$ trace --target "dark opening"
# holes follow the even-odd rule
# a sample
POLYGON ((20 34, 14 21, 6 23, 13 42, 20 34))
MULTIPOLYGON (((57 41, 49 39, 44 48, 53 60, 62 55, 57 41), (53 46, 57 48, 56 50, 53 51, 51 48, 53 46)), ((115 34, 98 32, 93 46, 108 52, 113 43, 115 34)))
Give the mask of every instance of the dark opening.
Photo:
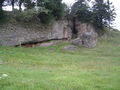
POLYGON ((56 41, 57 40, 58 41, 63 40, 67 40, 67 38, 63 38, 61 39, 53 39, 41 41, 31 42, 33 41, 29 42, 23 43, 20 45, 15 45, 15 47, 20 47, 18 46, 23 47, 35 47, 39 44, 40 44, 52 41, 56 41))
POLYGON ((73 40, 75 38, 77 38, 78 34, 77 36, 78 32, 76 29, 76 19, 77 18, 73 17, 73 27, 72 32, 72 36, 73 40))

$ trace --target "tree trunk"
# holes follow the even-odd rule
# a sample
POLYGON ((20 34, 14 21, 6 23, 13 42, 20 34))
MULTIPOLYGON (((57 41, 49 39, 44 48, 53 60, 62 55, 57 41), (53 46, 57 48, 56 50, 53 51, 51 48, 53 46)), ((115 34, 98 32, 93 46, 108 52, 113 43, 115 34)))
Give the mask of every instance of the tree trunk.
POLYGON ((0 10, 2 10, 2 8, 4 0, 0 0, 0 10))
POLYGON ((12 1, 12 11, 14 11, 14 5, 15 1, 13 0, 12 1))
POLYGON ((22 9, 22 2, 20 0, 19 5, 19 10, 21 13, 22 9))
POLYGON ((72 37, 73 39, 78 37, 77 33, 78 35, 78 31, 76 29, 76 17, 73 17, 72 20, 73 24, 72 33, 72 37))
POLYGON ((2 9, 2 4, 0 2, 0 12, 2 9))

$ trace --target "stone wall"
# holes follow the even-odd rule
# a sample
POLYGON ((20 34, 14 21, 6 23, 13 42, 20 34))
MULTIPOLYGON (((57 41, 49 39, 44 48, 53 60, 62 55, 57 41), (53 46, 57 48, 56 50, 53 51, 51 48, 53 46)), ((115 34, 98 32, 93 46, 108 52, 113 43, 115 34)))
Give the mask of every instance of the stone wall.
POLYGON ((28 43, 32 43, 41 42, 49 40, 65 39, 70 39, 71 37, 71 29, 68 24, 67 20, 63 20, 59 21, 54 21, 51 25, 45 26, 40 25, 39 27, 36 27, 38 28, 28 25, 21 25, 16 23, 14 24, 7 23, 3 25, 0 25, 0 45, 3 46, 12 46, 28 43))

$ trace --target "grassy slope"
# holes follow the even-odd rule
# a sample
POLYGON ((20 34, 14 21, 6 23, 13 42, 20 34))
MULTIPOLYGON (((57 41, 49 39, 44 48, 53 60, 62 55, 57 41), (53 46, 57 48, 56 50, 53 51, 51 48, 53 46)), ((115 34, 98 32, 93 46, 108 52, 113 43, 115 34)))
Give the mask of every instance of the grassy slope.
POLYGON ((120 39, 120 33, 118 32, 114 32, 114 34, 108 39, 104 40, 100 39, 100 41, 97 47, 93 49, 80 48, 79 50, 72 52, 68 52, 61 49, 61 48, 65 46, 67 44, 63 44, 51 47, 44 48, 40 47, 34 48, 20 48, 4 47, 0 47, 0 62, 4 63, 0 65, 0 76, 3 74, 8 74, 9 76, 5 78, 0 79, 0 90, 120 90, 120 39))

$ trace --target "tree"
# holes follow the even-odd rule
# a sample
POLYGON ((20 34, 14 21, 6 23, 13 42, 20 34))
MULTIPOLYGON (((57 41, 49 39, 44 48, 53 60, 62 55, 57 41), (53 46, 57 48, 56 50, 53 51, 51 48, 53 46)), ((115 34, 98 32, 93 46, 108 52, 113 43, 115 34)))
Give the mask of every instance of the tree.
POLYGON ((54 0, 54 4, 55 4, 53 11, 53 15, 56 17, 54 18, 58 20, 61 19, 64 15, 64 5, 62 4, 62 0, 54 0))
POLYGON ((31 9, 35 7, 35 3, 34 0, 24 0, 24 4, 27 9, 31 9))
POLYGON ((115 16, 114 8, 112 4, 112 2, 111 4, 109 0, 106 1, 108 2, 106 2, 103 0, 95 0, 95 4, 93 6, 93 14, 94 18, 93 16, 94 23, 96 26, 102 29, 104 28, 104 26, 108 27, 113 20, 114 20, 115 16))
POLYGON ((12 9, 14 12, 14 8, 15 0, 11 0, 12 8, 12 9))
POLYGON ((107 22, 107 26, 109 26, 110 28, 110 26, 115 19, 116 16, 115 9, 112 3, 108 0, 107 1, 107 10, 108 12, 106 16, 108 16, 106 18, 107 22))
POLYGON ((0 0, 0 19, 2 19, 4 15, 4 13, 2 9, 3 3, 5 0, 0 0))
POLYGON ((23 4, 25 0, 17 0, 18 5, 20 13, 22 10, 22 4, 23 4))
POLYGON ((7 5, 11 5, 12 7, 12 11, 14 11, 14 7, 16 2, 18 1, 16 0, 5 0, 7 3, 7 5))
POLYGON ((91 1, 89 0, 77 0, 77 3, 76 1, 72 7, 71 11, 71 15, 75 18, 76 18, 80 21, 84 22, 88 22, 92 19, 90 19, 91 15, 91 11, 89 10, 90 8, 87 1, 91 1))
POLYGON ((43 0, 42 4, 44 4, 44 7, 50 11, 50 12, 55 18, 56 19, 58 20, 59 19, 63 16, 64 11, 64 7, 62 3, 62 0, 43 0))
POLYGON ((45 19, 46 17, 50 20, 47 21, 49 21, 53 19, 57 20, 61 19, 64 15, 64 3, 63 5, 62 0, 37 0, 37 5, 40 9, 39 12, 40 12, 38 16, 42 21, 47 20, 45 19))
POLYGON ((2 11, 3 2, 6 0, 0 0, 0 11, 2 11))
POLYGON ((20 0, 3 0, 5 1, 5 5, 3 6, 12 6, 12 11, 14 11, 14 7, 18 5, 16 4, 18 4, 20 0))

